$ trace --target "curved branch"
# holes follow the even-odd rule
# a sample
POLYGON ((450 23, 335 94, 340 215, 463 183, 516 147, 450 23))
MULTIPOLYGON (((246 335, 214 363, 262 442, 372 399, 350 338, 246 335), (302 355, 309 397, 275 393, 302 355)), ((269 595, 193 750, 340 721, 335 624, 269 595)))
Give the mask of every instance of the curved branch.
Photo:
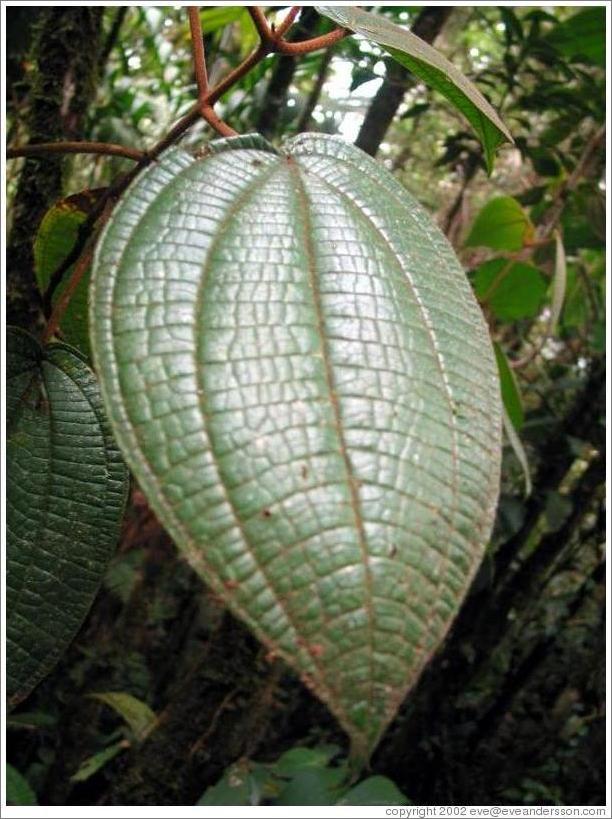
POLYGON ((39 156, 55 153, 94 154, 124 157, 137 162, 147 161, 148 156, 146 152, 136 149, 111 143, 105 143, 81 141, 60 141, 62 142, 39 143, 7 149, 6 154, 7 159, 22 157, 39 156))
POLYGON ((288 42, 284 40, 279 40, 275 42, 274 50, 284 54, 297 56, 309 53, 323 48, 327 48, 352 33, 347 29, 339 27, 324 35, 300 42, 288 42))

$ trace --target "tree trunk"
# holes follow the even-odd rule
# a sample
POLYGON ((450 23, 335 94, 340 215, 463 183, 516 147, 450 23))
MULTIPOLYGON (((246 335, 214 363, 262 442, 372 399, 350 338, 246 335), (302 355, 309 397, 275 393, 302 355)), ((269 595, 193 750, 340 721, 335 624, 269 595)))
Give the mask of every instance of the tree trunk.
MULTIPOLYGON (((374 97, 366 115, 355 144, 371 156, 375 155, 391 124, 404 97, 405 91, 414 84, 413 74, 392 59, 388 59, 386 76, 380 88, 374 97)), ((411 29, 414 34, 430 44, 434 42, 451 13, 453 8, 435 6, 422 8, 411 29)))
MULTIPOLYGON (((93 97, 96 85, 103 7, 58 7, 50 6, 41 10, 34 33, 30 58, 29 100, 31 104, 24 123, 31 143, 79 139, 84 115, 93 97)), ((13 205, 14 219, 7 247, 7 322, 32 329, 41 323, 40 299, 33 271, 33 239, 46 209, 62 194, 62 158, 54 156, 25 159, 13 205)))
MULTIPOLYGON (((290 86, 296 70, 296 59, 292 56, 280 56, 271 76, 256 124, 257 130, 268 139, 272 137, 277 133, 279 116, 285 104, 290 86)), ((314 35, 321 18, 313 7, 306 7, 302 11, 299 21, 291 31, 291 35, 286 39, 293 40, 308 39, 314 35)))
POLYGON ((316 79, 312 89, 307 99, 299 119, 296 129, 298 133, 308 130, 314 110, 317 104, 327 77, 333 54, 333 47, 329 47, 323 54, 316 79))

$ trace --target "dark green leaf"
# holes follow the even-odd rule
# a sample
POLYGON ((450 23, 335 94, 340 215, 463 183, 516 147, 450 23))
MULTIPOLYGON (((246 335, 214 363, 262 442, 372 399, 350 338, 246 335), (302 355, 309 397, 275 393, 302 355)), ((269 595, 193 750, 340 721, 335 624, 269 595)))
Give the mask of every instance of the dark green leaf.
POLYGON ((250 806, 259 805, 262 797, 270 785, 271 775, 264 766, 245 761, 240 761, 229 768, 217 784, 207 789, 197 804, 201 806, 250 806))
POLYGON ((122 740, 89 757, 83 761, 74 775, 70 777, 72 782, 83 782, 89 779, 110 761, 129 746, 122 740))
POLYGON ((53 667, 80 626, 92 602, 118 538, 127 485, 127 473, 107 424, 95 377, 77 351, 58 343, 43 350, 35 339, 23 331, 9 327, 7 340, 7 686, 10 705, 20 702, 53 667))
POLYGON ((316 6, 318 11, 339 25, 363 36, 383 47, 396 60, 428 85, 448 99, 454 107, 462 113, 474 129, 483 145, 487 167, 490 173, 493 167, 495 151, 504 142, 513 142, 512 136, 494 109, 472 82, 467 79, 456 67, 431 46, 407 30, 384 18, 353 6, 316 6))
MULTIPOLYGON (((99 189, 80 193, 58 201, 47 212, 43 218, 34 242, 34 258, 36 278, 41 292, 45 291, 53 274, 60 266, 76 244, 79 228, 86 218, 90 208, 100 194, 99 189)), ((61 330, 66 341, 75 346, 89 358, 90 354, 87 311, 88 311, 87 297, 91 271, 87 271, 74 292, 62 319, 61 330)), ((54 293, 54 304, 61 295, 73 269, 69 268, 64 274, 62 282, 54 293)))
POLYGON ((291 749, 283 754, 274 765, 274 771, 282 776, 292 776, 304 769, 325 767, 333 756, 337 754, 339 750, 338 746, 330 745, 313 748, 296 747, 291 749))
POLYGON ((113 214, 97 251, 90 315, 95 359, 115 432, 147 498, 180 548, 217 595, 328 704, 350 735, 357 758, 367 757, 420 669, 419 652, 432 651, 448 627, 488 538, 498 488, 500 403, 497 372, 486 326, 456 257, 430 218, 386 170, 359 150, 335 138, 305 134, 276 150, 255 135, 213 142, 199 158, 173 148, 140 176, 113 214), (426 631, 416 609, 431 608, 432 583, 438 588, 453 574, 426 631))
POLYGON ((416 117, 427 111, 430 107, 430 103, 417 103, 409 108, 405 113, 401 115, 401 119, 406 119, 416 117))
POLYGON ((528 216, 516 199, 508 196, 493 198, 482 209, 477 216, 465 243, 466 246, 483 246, 498 250, 513 251, 518 250, 530 242, 533 236, 534 230, 528 216))
POLYGON ((548 34, 546 39, 548 43, 560 51, 564 56, 576 60, 581 60, 601 66, 605 66, 606 40, 606 15, 604 6, 595 6, 583 10, 562 22, 558 22, 553 30, 548 34))
POLYGON ((299 771, 281 791, 277 798, 275 803, 279 805, 290 805, 305 806, 309 805, 328 806, 336 804, 336 797, 335 790, 339 785, 345 775, 344 771, 339 772, 329 768, 312 768, 299 771))
POLYGON ((487 304, 499 319, 510 321, 537 316, 542 306, 548 287, 547 280, 539 270, 531 265, 499 258, 484 263, 476 269, 473 275, 473 283, 475 291, 481 303, 487 304))
POLYGON ((364 806, 401 806, 411 804, 407 798, 403 795, 392 781, 383 776, 372 776, 357 785, 347 792, 337 804, 341 805, 364 806))
POLYGON ((36 795, 23 775, 11 765, 7 763, 5 768, 6 774, 6 802, 7 806, 33 806, 37 805, 36 795))
POLYGON ((519 431, 523 425, 524 421, 524 416, 522 402, 520 393, 514 372, 510 367, 507 359, 499 344, 494 343, 494 348, 499 371, 501 390, 503 403, 510 419, 516 430, 519 431))

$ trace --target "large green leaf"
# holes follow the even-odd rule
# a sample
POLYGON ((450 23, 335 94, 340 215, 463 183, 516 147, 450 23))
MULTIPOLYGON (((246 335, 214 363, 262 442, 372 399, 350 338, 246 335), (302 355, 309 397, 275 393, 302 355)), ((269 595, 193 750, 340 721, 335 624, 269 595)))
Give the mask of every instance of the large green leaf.
POLYGON ((486 326, 456 256, 431 219, 393 177, 367 155, 333 137, 302 135, 276 151, 257 136, 219 140, 196 158, 181 149, 172 149, 138 178, 111 217, 97 251, 90 300, 93 350, 105 400, 117 438, 149 501, 193 566, 227 605, 327 703, 352 738, 355 757, 366 758, 448 628, 484 552, 498 493, 501 407, 496 366, 486 326))
POLYGON ((385 18, 353 6, 316 6, 318 11, 339 25, 363 36, 383 47, 391 56, 429 86, 443 95, 468 121, 478 136, 483 146, 487 167, 490 173, 493 167, 495 151, 504 142, 513 143, 513 138, 496 111, 472 82, 438 51, 408 30, 393 23, 385 18))
POLYGON ((127 473, 105 419, 96 378, 76 350, 59 343, 43 349, 31 335, 11 327, 7 334, 7 689, 10 704, 19 703, 55 664, 83 621, 101 581, 118 536, 127 485, 127 473))

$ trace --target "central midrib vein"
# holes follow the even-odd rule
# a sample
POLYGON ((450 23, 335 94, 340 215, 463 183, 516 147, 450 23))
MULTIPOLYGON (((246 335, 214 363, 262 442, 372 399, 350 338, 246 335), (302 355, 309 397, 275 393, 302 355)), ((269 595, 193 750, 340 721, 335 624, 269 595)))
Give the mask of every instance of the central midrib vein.
POLYGON ((302 217, 303 240, 308 264, 308 273, 312 289, 315 316, 327 389, 336 427, 339 449, 344 465, 357 534, 365 572, 365 583, 368 600, 366 606, 369 622, 368 634, 369 640, 369 704, 371 709, 373 705, 374 650, 373 639, 374 622, 372 577, 366 536, 362 518, 359 510, 360 502, 357 482, 349 456, 343 429, 342 420, 328 344, 326 342, 326 331, 321 294, 317 276, 315 253, 312 238, 312 226, 310 216, 311 203, 300 174, 300 167, 290 158, 287 164, 289 171, 295 182, 295 187, 302 217))

